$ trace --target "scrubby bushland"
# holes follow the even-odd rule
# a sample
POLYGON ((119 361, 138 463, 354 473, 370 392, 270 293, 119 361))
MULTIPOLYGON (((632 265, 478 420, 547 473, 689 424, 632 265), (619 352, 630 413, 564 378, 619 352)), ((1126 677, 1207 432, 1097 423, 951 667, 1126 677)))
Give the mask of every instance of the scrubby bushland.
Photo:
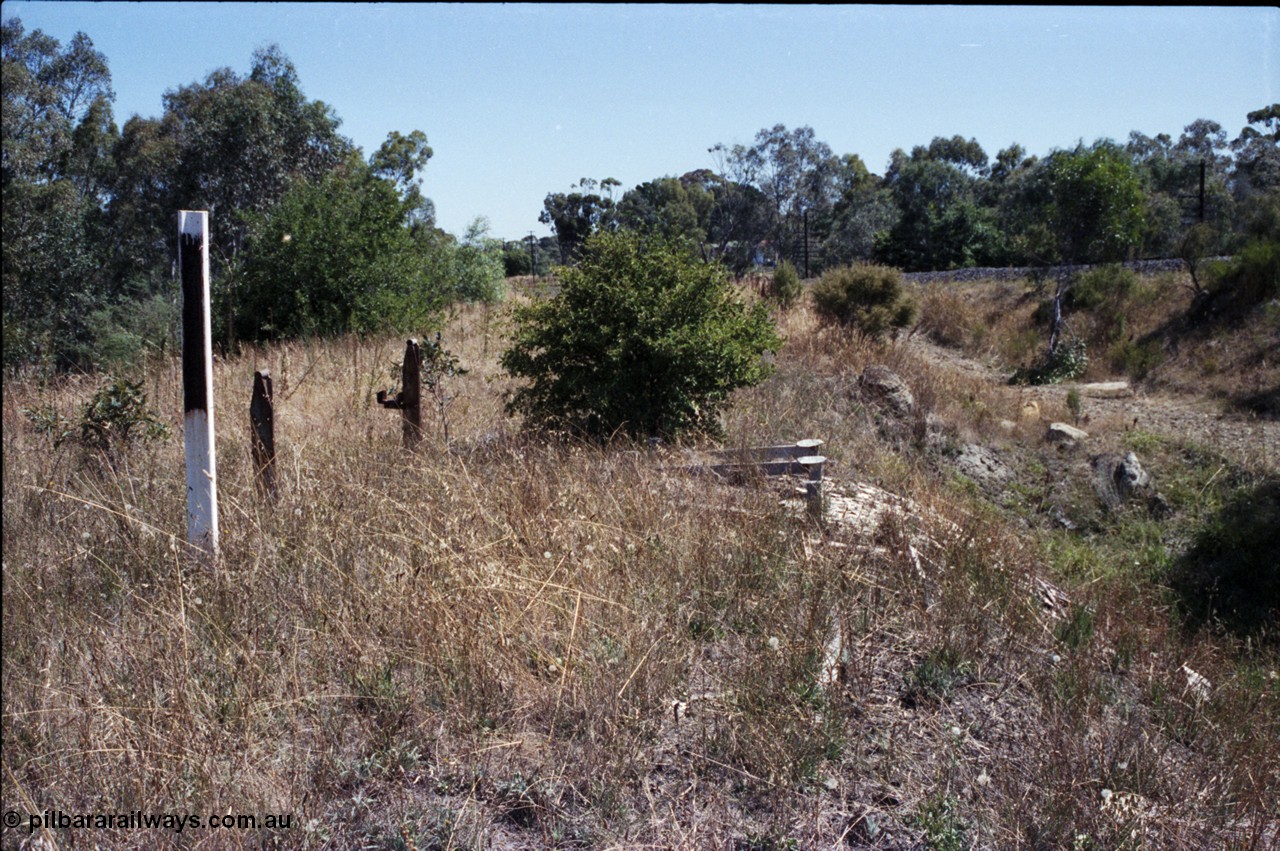
POLYGON ((914 321, 917 310, 916 303, 905 293, 901 273, 894 268, 870 264, 859 264, 830 270, 825 273, 813 289, 814 305, 819 315, 825 319, 856 330, 864 337, 878 338, 908 326, 914 321))
POLYGON ((530 382, 513 393, 507 411, 524 416, 528 426, 597 437, 623 432, 636 437, 718 431, 718 414, 734 390, 757 383, 772 371, 762 356, 779 348, 781 342, 763 305, 746 306, 736 295, 721 267, 701 262, 683 248, 626 234, 598 234, 583 244, 576 267, 559 270, 560 292, 553 298, 516 308, 512 344, 500 360, 509 375, 530 382))

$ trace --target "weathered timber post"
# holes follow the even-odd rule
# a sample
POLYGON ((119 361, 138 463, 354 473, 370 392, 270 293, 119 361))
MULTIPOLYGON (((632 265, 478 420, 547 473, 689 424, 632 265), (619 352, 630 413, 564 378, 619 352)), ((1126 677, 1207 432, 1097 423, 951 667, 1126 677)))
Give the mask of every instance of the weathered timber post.
POLYGON ((185 465, 187 486, 188 540, 216 559, 218 552, 218 523, 211 337, 209 241, 208 211, 178 211, 179 246, 178 257, 181 287, 185 465))
POLYGON ((407 341, 402 368, 401 388, 399 393, 392 399, 385 390, 377 391, 377 402, 385 408, 401 410, 403 422, 403 437, 405 449, 414 450, 420 441, 422 432, 421 419, 421 375, 422 357, 420 345, 417 340, 412 338, 407 341))
POLYGON ((255 371, 253 391, 249 412, 251 431, 251 447, 256 483, 259 491, 272 500, 277 496, 275 464, 273 397, 273 382, 268 370, 255 371))

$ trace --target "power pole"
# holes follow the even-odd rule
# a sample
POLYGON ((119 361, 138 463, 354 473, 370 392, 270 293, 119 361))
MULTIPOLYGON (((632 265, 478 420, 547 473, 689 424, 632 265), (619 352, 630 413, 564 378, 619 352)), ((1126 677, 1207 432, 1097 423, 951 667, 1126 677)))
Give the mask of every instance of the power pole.
POLYGON ((803 210, 803 226, 804 248, 804 278, 808 279, 810 275, 809 264, 809 248, 808 225, 808 209, 803 210))
POLYGON ((1206 163, 1204 159, 1200 160, 1199 176, 1199 202, 1198 219, 1200 223, 1204 223, 1205 219, 1205 194, 1206 172, 1206 163))

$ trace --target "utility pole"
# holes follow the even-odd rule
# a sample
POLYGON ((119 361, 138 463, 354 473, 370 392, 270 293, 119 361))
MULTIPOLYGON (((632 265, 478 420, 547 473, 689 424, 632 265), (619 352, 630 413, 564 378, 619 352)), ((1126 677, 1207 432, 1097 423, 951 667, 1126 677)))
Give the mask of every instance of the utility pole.
POLYGON ((803 211, 803 226, 804 248, 804 278, 808 279, 810 275, 809 264, 809 248, 808 225, 808 211, 807 208, 803 211))
POLYGON ((1199 175, 1199 202, 1198 219, 1200 223, 1205 223, 1205 194, 1206 172, 1206 163, 1203 158, 1200 162, 1199 175))

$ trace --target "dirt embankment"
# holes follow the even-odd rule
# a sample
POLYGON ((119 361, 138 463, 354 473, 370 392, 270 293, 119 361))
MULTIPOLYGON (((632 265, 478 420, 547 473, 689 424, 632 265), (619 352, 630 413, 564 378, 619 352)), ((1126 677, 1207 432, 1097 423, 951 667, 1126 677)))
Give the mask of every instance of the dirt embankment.
POLYGON ((910 345, 928 361, 961 374, 986 380, 1023 400, 1036 401, 1042 413, 1062 408, 1072 387, 1082 388, 1080 423, 1086 429, 1106 432, 1136 430, 1201 445, 1241 464, 1280 471, 1280 422, 1236 412, 1224 411, 1220 402, 1203 397, 1149 391, 1130 385, 1128 391, 1117 395, 1090 393, 1087 385, 1009 386, 1009 374, 992 365, 938 345, 919 334, 910 338, 910 345))

